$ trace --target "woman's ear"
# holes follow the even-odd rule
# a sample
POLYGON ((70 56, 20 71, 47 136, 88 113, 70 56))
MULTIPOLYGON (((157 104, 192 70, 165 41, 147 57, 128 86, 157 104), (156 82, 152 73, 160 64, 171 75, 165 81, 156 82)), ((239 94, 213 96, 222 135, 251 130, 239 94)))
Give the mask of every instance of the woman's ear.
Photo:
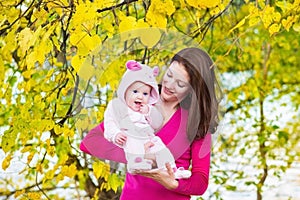
POLYGON ((133 71, 137 71, 142 69, 142 67, 137 61, 131 60, 129 61, 127 61, 126 64, 126 68, 129 70, 133 71))
POLYGON ((153 73, 154 77, 158 76, 159 72, 159 69, 156 65, 153 69, 153 73))

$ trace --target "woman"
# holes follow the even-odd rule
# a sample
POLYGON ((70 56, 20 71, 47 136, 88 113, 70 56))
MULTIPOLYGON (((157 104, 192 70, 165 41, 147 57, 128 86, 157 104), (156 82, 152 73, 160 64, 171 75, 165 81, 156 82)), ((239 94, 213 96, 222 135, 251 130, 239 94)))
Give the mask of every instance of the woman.
MULTIPOLYGON (((168 147, 175 157, 177 167, 183 167, 185 170, 191 168, 192 176, 187 179, 176 180, 172 168, 166 163, 167 171, 158 169, 146 171, 139 171, 134 175, 127 173, 124 187, 122 192, 121 199, 141 199, 145 200, 149 199, 166 199, 185 200, 190 199, 190 195, 202 195, 206 190, 208 186, 210 162, 211 134, 215 132, 218 122, 217 112, 218 110, 218 103, 215 92, 217 84, 214 72, 214 65, 208 54, 202 50, 197 48, 187 48, 180 51, 172 58, 170 66, 163 77, 161 84, 161 100, 158 105, 161 109, 165 120, 162 128, 156 133, 168 147)), ((84 151, 100 158, 110 159, 121 162, 124 161, 124 156, 114 147, 109 144, 105 143, 100 147, 87 141, 97 135, 98 139, 103 127, 102 125, 97 128, 93 129, 81 143, 81 149, 84 151), (108 148, 108 152, 105 151, 99 152, 99 148, 103 149, 108 148), (97 152, 92 150, 98 148, 97 152)), ((147 148, 152 148, 150 144, 147 148)))

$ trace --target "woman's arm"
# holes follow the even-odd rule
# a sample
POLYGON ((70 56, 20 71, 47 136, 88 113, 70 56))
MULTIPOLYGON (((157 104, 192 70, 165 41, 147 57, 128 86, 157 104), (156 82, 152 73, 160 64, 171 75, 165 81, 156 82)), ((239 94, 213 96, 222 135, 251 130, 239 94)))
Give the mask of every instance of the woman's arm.
POLYGON ((179 193, 190 195, 202 195, 206 190, 208 186, 209 180, 210 159, 211 143, 211 134, 207 134, 205 138, 203 139, 197 140, 193 142, 191 146, 192 166, 192 175, 190 178, 186 179, 182 179, 178 180, 178 187, 173 190, 179 193))

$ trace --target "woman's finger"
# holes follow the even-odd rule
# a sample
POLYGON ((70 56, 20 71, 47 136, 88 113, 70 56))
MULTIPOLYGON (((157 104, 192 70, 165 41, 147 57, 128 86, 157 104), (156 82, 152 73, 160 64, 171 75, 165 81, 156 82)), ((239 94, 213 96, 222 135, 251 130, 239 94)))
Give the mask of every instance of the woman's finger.
POLYGON ((169 175, 174 176, 174 172, 170 164, 171 163, 166 163, 166 165, 165 165, 167 169, 167 171, 169 175))
POLYGON ((154 143, 150 141, 144 144, 145 151, 149 151, 149 150, 153 145, 154 147, 154 143))

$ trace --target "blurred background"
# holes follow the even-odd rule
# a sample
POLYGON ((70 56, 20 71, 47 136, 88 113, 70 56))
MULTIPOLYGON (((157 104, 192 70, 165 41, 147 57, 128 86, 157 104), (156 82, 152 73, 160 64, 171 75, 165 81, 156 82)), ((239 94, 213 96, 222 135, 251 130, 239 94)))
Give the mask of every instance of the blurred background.
POLYGON ((126 0, 122 1, 102 0, 7 0, 0 3, 0 138, 1 145, 0 154, 1 167, 0 174, 0 199, 118 199, 123 185, 125 171, 123 165, 95 158, 80 151, 79 145, 83 137, 103 119, 103 113, 108 102, 112 97, 119 80, 125 69, 124 65, 127 60, 132 59, 144 62, 149 65, 160 67, 162 74, 174 53, 185 47, 195 46, 206 50, 217 64, 216 73, 223 92, 220 113, 221 122, 218 131, 214 134, 211 164, 210 183, 208 190, 202 197, 193 197, 193 199, 254 199, 295 200, 300 199, 300 142, 299 126, 300 78, 299 64, 300 0, 213 0, 209 1, 197 0, 126 0))

